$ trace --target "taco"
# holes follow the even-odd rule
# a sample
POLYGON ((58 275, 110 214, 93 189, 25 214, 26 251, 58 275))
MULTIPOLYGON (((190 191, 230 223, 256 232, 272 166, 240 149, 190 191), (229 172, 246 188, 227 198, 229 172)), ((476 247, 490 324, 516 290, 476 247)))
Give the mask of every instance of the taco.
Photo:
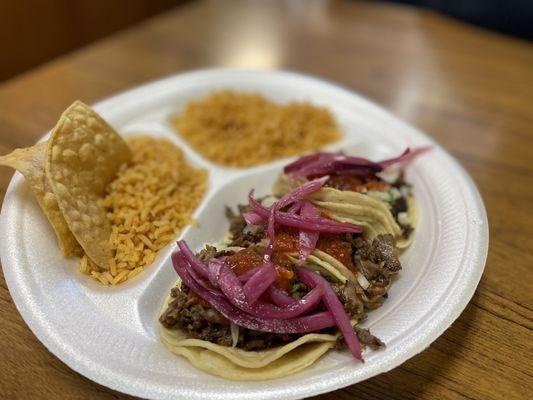
POLYGON ((273 186, 273 193, 279 197, 311 178, 328 177, 324 187, 309 196, 309 200, 324 214, 332 219, 362 227, 365 238, 372 240, 381 235, 393 235, 397 248, 404 249, 411 244, 418 217, 416 203, 412 195, 411 185, 406 182, 401 168, 393 168, 394 164, 399 165, 404 164, 429 148, 425 147, 412 150, 408 149, 398 157, 377 162, 358 157, 351 157, 341 153, 317 153, 309 156, 305 156, 286 166, 273 186))
POLYGON ((254 197, 253 189, 249 195, 249 204, 238 206, 238 213, 228 209, 227 214, 230 224, 228 237, 221 243, 206 246, 195 255, 183 240, 178 242, 179 250, 172 255, 172 261, 179 278, 165 302, 160 318, 162 341, 169 350, 188 359, 195 367, 215 375, 238 380, 261 380, 278 378, 302 370, 315 362, 330 349, 347 348, 357 360, 363 361, 362 348, 378 349, 385 344, 358 325, 365 320, 367 311, 380 306, 386 297, 393 277, 401 268, 395 236, 387 231, 377 231, 375 235, 368 235, 363 227, 335 219, 314 204, 316 195, 324 190, 329 176, 303 182, 291 189, 269 206, 254 197))

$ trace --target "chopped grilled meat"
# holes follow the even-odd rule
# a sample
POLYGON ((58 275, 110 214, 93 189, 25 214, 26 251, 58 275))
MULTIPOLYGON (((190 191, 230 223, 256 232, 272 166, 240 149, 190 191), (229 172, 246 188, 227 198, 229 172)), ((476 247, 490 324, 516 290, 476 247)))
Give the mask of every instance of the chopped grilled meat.
POLYGON ((386 345, 378 338, 371 334, 369 330, 363 328, 355 327, 356 334, 360 342, 363 347, 369 347, 373 350, 376 350, 386 345))
POLYGON ((374 310, 380 308, 383 304, 385 300, 385 296, 381 297, 369 298, 368 300, 364 300, 364 304, 365 310, 374 310))
POLYGON ((375 238, 372 244, 373 251, 372 254, 372 261, 377 262, 384 262, 384 266, 391 271, 395 272, 401 270, 401 265, 399 259, 399 252, 395 245, 395 240, 393 236, 389 234, 385 235, 380 235, 375 238))
POLYGON ((196 255, 201 262, 206 265, 207 265, 210 260, 216 256, 217 250, 214 246, 208 245, 206 245, 204 249, 203 249, 198 253, 196 255))
POLYGON ((355 176, 347 175, 332 175, 328 180, 324 186, 329 187, 339 190, 346 191, 358 191, 358 188, 362 186, 364 181, 363 179, 355 176))
MULTIPOLYGON (((362 348, 370 347, 372 350, 376 350, 386 345, 378 338, 372 335, 368 329, 360 328, 355 325, 354 329, 358 338, 362 348)), ((343 350, 346 348, 346 344, 342 335, 340 335, 337 340, 335 347, 338 350, 343 350)))
POLYGON ((395 181, 391 184, 392 186, 397 188, 400 189, 405 186, 409 188, 411 188, 411 184, 405 181, 404 171, 400 171, 399 175, 398 176, 395 181))
POLYGON ((388 282, 388 280, 390 273, 389 269, 384 269, 380 264, 376 264, 370 261, 358 258, 359 262, 358 264, 362 273, 369 282, 377 282, 384 283, 388 282))
POLYGON ((294 334, 277 334, 273 333, 256 331, 240 328, 239 340, 237 346, 245 350, 251 351, 255 351, 267 349, 285 344, 293 341, 302 335, 294 334))
MULTIPOLYGON (((393 235, 380 235, 371 241, 352 234, 346 234, 343 239, 349 243, 348 252, 352 254, 354 263, 370 283, 364 290, 357 284, 349 281, 345 284, 332 283, 332 287, 351 319, 362 321, 365 317, 365 310, 379 308, 387 295, 391 275, 401 268, 393 235)), ((171 292, 172 300, 160 318, 161 324, 169 329, 184 329, 189 336, 225 346, 232 346, 230 323, 227 319, 183 285, 181 290, 175 287, 171 292)), ((228 208, 226 212, 230 225, 231 241, 228 245, 249 248, 264 239, 266 235, 265 226, 248 225, 242 215, 250 209, 247 205, 240 205, 237 214, 228 208)), ((302 335, 285 335, 251 330, 240 327, 237 343, 237 347, 251 351, 261 350, 283 345, 296 339, 302 335)), ((219 251, 213 246, 208 245, 196 255, 206 266, 211 259, 234 253, 230 251, 219 251)), ((356 332, 362 345, 375 349, 384 345, 367 330, 355 327, 356 332)), ((296 281, 292 285, 291 295, 298 300, 311 289, 296 281)), ((344 346, 342 336, 338 343, 344 346)), ((321 304, 317 310, 321 310, 325 306, 321 304)), ((323 332, 337 332, 332 329, 323 332)))
POLYGON ((406 227, 408 228, 403 228, 402 235, 402 236, 404 239, 408 239, 414 230, 414 228, 412 227, 406 227))
POLYGON ((297 280, 295 280, 292 285, 291 292, 290 294, 294 299, 299 300, 305 296, 305 295, 312 289, 307 286, 301 282, 297 280))
POLYGON ((204 264, 207 265, 212 258, 217 258, 234 254, 236 252, 229 250, 217 250, 216 247, 210 245, 206 245, 204 249, 203 249, 198 253, 196 255, 199 260, 204 264))
MULTIPOLYGON (((224 346, 232 346, 232 341, 229 321, 214 309, 210 307, 185 286, 180 289, 176 287, 171 290, 171 301, 159 319, 161 324, 168 329, 184 329, 190 337, 201 339, 224 346)), ((297 339, 301 334, 277 334, 250 330, 240 327, 237 347, 250 351, 257 351, 283 345, 297 339)), ((364 315, 364 310, 362 302, 356 294, 356 286, 349 281, 346 285, 333 284, 332 287, 352 318, 363 319, 364 315)), ((366 330, 355 327, 356 332, 363 346, 369 346, 374 349, 383 345, 381 341, 373 336, 366 330)), ((340 348, 344 348, 345 344, 341 337, 336 345, 340 348)), ((325 333, 336 333, 332 329, 321 331, 325 333)))
POLYGON ((392 206, 391 211, 396 221, 397 219, 398 221, 398 214, 401 212, 407 212, 408 210, 408 206, 407 201, 405 197, 398 197, 392 204, 392 206))
POLYGON ((248 247, 255 244, 259 243, 265 236, 266 230, 265 226, 261 225, 247 225, 238 235, 234 236, 228 246, 248 247))
POLYGON ((173 299, 159 319, 163 326, 169 329, 174 329, 181 328, 188 332, 190 336, 221 345, 227 346, 231 346, 231 335, 228 321, 219 313, 215 309, 201 305, 197 297, 190 292, 187 293, 175 288, 170 292, 173 299))
POLYGON ((257 243, 265 237, 266 227, 262 225, 248 225, 242 215, 249 210, 249 205, 238 205, 238 214, 234 213, 230 208, 226 208, 226 215, 230 223, 229 231, 231 235, 231 241, 228 246, 247 247, 257 243))
POLYGON ((180 316, 180 312, 186 305, 188 298, 186 294, 180 295, 181 292, 176 288, 172 288, 171 293, 171 297, 174 299, 168 304, 167 308, 159 318, 160 323, 166 328, 171 329, 175 327, 179 320, 180 316))
POLYGON ((375 283, 373 282, 366 290, 366 291, 371 298, 378 297, 384 297, 387 293, 387 286, 384 285, 380 283, 375 283))
POLYGON ((392 272, 397 272, 402 268, 399 259, 399 252, 395 245, 395 238, 390 234, 385 235, 378 235, 372 242, 359 236, 351 235, 346 235, 344 239, 349 241, 355 249, 355 253, 363 260, 368 260, 375 264, 379 264, 384 263, 384 266, 392 272))
POLYGON ((353 318, 360 320, 364 317, 364 306, 362 301, 356 292, 356 287, 353 282, 348 281, 344 284, 340 284, 336 283, 331 284, 332 288, 339 299, 344 306, 345 311, 353 318))
POLYGON ((230 207, 226 207, 226 211, 225 213, 228 220, 230 224, 229 231, 232 237, 239 235, 243 231, 247 224, 243 216, 244 213, 249 211, 250 207, 247 205, 238 205, 238 213, 234 213, 234 212, 230 207))
MULTIPOLYGON (((171 297, 173 298, 158 321, 167 329, 182 329, 186 331, 189 336, 214 343, 224 346, 232 346, 230 322, 214 309, 210 307, 184 286, 181 290, 176 287, 171 290, 171 297)), ((282 345, 295 340, 302 335, 289 335, 255 331, 240 327, 237 347, 247 350, 261 350, 282 345)))
POLYGON ((382 305, 387 296, 387 292, 391 282, 392 277, 401 267, 398 257, 398 251, 395 246, 394 238, 390 235, 380 235, 372 241, 353 235, 345 235, 344 240, 348 241, 352 244, 354 259, 354 263, 369 283, 368 287, 365 287, 362 295, 362 299, 365 309, 370 310, 378 308, 382 305))

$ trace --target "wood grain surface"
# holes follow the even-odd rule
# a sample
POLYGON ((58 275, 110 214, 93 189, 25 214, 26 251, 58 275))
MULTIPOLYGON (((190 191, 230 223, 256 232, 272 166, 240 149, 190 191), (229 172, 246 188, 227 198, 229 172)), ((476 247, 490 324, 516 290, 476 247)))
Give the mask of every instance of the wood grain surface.
MULTIPOLYGON (((490 225, 490 248, 485 272, 474 297, 457 321, 425 351, 392 371, 347 388, 316 397, 320 399, 533 399, 533 321, 533 45, 474 27, 426 11, 383 3, 308 1, 280 2, 202 1, 190 3, 53 62, 0 86, 0 153, 27 146, 52 127, 62 110, 77 98, 89 103, 155 78, 196 68, 221 67, 284 68, 317 75, 344 85, 372 99, 435 138, 457 158, 473 177, 485 199, 490 225)), ((125 399, 125 395, 104 388, 75 373, 45 349, 21 320, 2 276, 0 282, 0 399, 64 398, 125 399)), ((4 194, 12 172, 0 169, 0 187, 4 194)))
POLYGON ((0 63, 0 80, 4 80, 38 65, 59 55, 65 54, 70 51, 132 24, 170 8, 186 0, 115 0, 111 2, 107 0, 34 0, 30 1, 0 1, 0 38, 16 38, 16 40, 0 40, 0 53, 10 56, 0 63), (103 13, 107 18, 101 18, 103 13))

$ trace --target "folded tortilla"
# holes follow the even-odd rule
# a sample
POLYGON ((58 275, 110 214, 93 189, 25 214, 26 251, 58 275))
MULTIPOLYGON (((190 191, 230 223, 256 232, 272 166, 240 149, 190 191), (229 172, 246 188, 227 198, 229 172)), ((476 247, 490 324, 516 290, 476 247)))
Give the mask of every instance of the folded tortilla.
MULTIPOLYGON (((402 229, 395 219, 386 202, 366 194, 353 191, 343 191, 328 187, 324 187, 308 196, 309 200, 330 218, 338 221, 360 226, 365 237, 372 240, 377 236, 383 234, 392 234, 396 240, 396 244, 399 249, 407 248, 413 240, 413 231, 406 239, 402 234, 402 229)), ((281 175, 274 184, 272 189, 275 196, 280 197, 292 189, 291 185, 286 175, 281 175)), ((417 207, 413 197, 408 197, 407 201, 408 215, 411 222, 411 227, 415 229, 418 219, 417 207)))
MULTIPOLYGON (((304 335, 294 341, 281 346, 259 351, 248 351, 238 348, 227 346, 223 346, 204 340, 188 338, 185 331, 178 329, 172 330, 165 328, 161 325, 160 330, 161 339, 166 348, 173 353, 185 357, 197 368, 214 375, 233 380, 252 381, 274 379, 298 372, 315 363, 322 355, 335 346, 337 339, 337 335, 312 333, 304 335)), ((171 299, 169 295, 161 312, 163 313, 171 299)), ((179 279, 175 286, 181 285, 179 279)))

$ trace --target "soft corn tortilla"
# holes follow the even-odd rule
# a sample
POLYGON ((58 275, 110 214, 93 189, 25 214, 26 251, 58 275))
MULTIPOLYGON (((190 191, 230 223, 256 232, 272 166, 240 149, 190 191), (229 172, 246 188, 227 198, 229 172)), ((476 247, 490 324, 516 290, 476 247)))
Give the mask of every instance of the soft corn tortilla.
POLYGON ((77 101, 64 111, 52 132, 48 144, 45 165, 46 173, 64 218, 69 228, 89 258, 102 268, 108 269, 112 253, 109 241, 111 234, 111 225, 101 204, 107 184, 115 177, 120 166, 130 161, 132 153, 125 141, 95 112, 83 103, 77 101))
POLYGON ((318 342, 336 342, 336 336, 327 334, 308 334, 301 337, 294 341, 283 346, 260 351, 248 351, 238 348, 218 345, 204 340, 187 338, 184 332, 177 330, 174 331, 165 329, 161 334, 164 341, 172 344, 172 346, 185 347, 197 347, 205 349, 224 357, 234 364, 244 368, 256 369, 265 367, 299 347, 308 344, 318 342))
MULTIPOLYGON (((337 270, 345 279, 356 283, 356 278, 352 271, 348 268, 341 262, 329 254, 318 249, 314 249, 312 253, 313 256, 321 260, 325 264, 326 264, 337 270)), ((343 284, 345 281, 342 281, 343 284)))
MULTIPOLYGON (((354 281, 355 278, 351 272, 340 262, 333 257, 322 251, 315 249, 307 258, 302 267, 318 272, 322 275, 327 276, 337 282, 344 283, 348 280, 354 281)), ((298 253, 288 253, 287 257, 297 265, 299 257, 298 253)))
POLYGON ((271 189, 274 196, 280 198, 285 194, 291 191, 294 187, 299 186, 299 184, 304 182, 295 181, 291 181, 289 175, 283 173, 278 176, 271 189))
POLYGON ((245 368, 233 363, 223 356, 217 353, 198 347, 191 347, 177 346, 173 347, 167 346, 174 354, 183 356, 188 359, 191 364, 202 371, 227 379, 243 381, 260 381, 281 378, 298 372, 313 364, 332 347, 334 346, 334 342, 317 342, 303 345, 285 354, 271 363, 261 368, 245 368))
POLYGON ((82 250, 76 239, 70 230, 59 208, 56 197, 47 178, 45 171, 45 159, 47 142, 42 142, 28 148, 18 149, 7 155, 0 157, 0 165, 8 166, 15 169, 21 173, 29 184, 37 200, 39 205, 47 217, 57 237, 62 254, 66 257, 77 255, 81 255, 82 250))
MULTIPOLYGON (((249 351, 232 347, 218 345, 204 340, 187 338, 186 332, 179 330, 170 330, 160 326, 160 333, 162 342, 172 353, 186 357, 195 367, 208 373, 229 379, 247 381, 275 379, 297 372, 311 365, 336 344, 337 335, 309 333, 286 345, 260 351, 249 351)), ((161 312, 163 313, 171 299, 169 295, 161 312)), ((179 279, 176 286, 180 285, 179 279)))
MULTIPOLYGON (((319 208, 326 213, 330 218, 338 221, 361 226, 365 236, 372 240, 380 234, 392 234, 396 240, 396 244, 399 249, 407 248, 412 242, 414 236, 412 232, 407 239, 402 236, 402 229, 396 221, 385 202, 365 194, 352 191, 343 191, 332 188, 324 187, 307 197, 319 208)), ((298 182, 291 182, 286 174, 281 174, 273 185, 272 190, 275 196, 281 197, 292 189, 298 182)), ((411 226, 415 229, 418 219, 417 207, 413 198, 409 196, 407 200, 408 206, 408 214, 411 221, 411 226)))
MULTIPOLYGON (((323 188, 318 191, 310 195, 309 198, 318 208, 326 212, 330 218, 338 221, 361 226, 365 235, 371 240, 381 234, 392 234, 396 239, 396 245, 400 250, 409 246, 413 238, 412 232, 407 239, 403 237, 401 228, 384 202, 373 197, 353 191, 342 191, 331 188, 323 188)), ((415 228, 417 220, 417 211, 413 198, 408 198, 408 213, 412 223, 412 227, 415 228)))

